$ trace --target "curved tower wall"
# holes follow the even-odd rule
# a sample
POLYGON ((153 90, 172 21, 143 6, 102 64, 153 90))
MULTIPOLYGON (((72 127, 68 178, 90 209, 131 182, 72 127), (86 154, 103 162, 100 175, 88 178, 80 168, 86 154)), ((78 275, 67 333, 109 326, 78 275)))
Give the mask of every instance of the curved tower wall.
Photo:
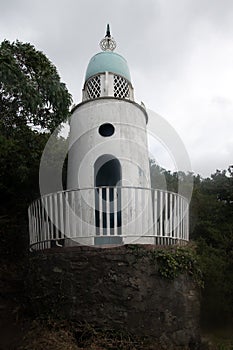
POLYGON ((145 187, 150 188, 150 174, 148 156, 148 151, 146 127, 146 121, 147 115, 143 108, 137 104, 124 100, 112 98, 102 98, 89 101, 78 106, 72 115, 70 127, 70 145, 68 165, 68 174, 67 189, 80 188, 89 188, 95 186, 94 171, 94 165, 99 157, 106 154, 111 155, 120 161, 122 170, 122 180, 119 186, 145 187), (99 127, 107 123, 112 124, 115 130, 112 136, 105 137, 100 135, 99 131, 99 127))
MULTIPOLYGON (((102 164, 112 160, 118 160, 120 165, 121 178, 113 185, 130 187, 129 189, 121 189, 120 199, 121 223, 120 234, 129 236, 123 237, 121 243, 131 243, 135 242, 135 236, 139 236, 136 243, 153 243, 151 238, 139 238, 142 236, 151 232, 152 228, 152 204, 150 191, 142 191, 142 195, 135 198, 135 192, 130 190, 130 188, 138 187, 147 188, 151 188, 146 127, 146 121, 147 115, 144 109, 136 103, 122 99, 110 98, 99 98, 101 99, 90 100, 79 105, 74 112, 71 119, 70 132, 70 146, 68 162, 68 170, 67 189, 78 189, 93 188, 99 184, 95 181, 97 176, 95 166, 101 158, 102 164), (100 135, 99 130, 99 126, 107 123, 112 124, 114 128, 114 132, 112 136, 105 137, 100 135)), ((89 236, 97 234, 95 213, 96 207, 96 193, 93 191, 81 191, 85 208, 82 212, 82 232, 84 227, 89 236)), ((94 238, 79 238, 77 242, 91 245, 95 244, 94 238)), ((109 182, 101 184, 103 185, 112 185, 109 178, 109 182)))

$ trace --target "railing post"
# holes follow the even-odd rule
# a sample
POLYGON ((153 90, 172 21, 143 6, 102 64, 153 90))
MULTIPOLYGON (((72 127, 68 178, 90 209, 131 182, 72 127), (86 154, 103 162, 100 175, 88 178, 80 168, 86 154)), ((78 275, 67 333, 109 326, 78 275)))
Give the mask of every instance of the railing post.
POLYGON ((114 224, 114 235, 117 236, 118 232, 118 225, 117 214, 118 204, 117 206, 118 202, 118 190, 115 186, 113 189, 113 206, 114 220, 113 218, 114 224))
POLYGON ((168 219, 168 194, 169 193, 165 192, 165 205, 164 203, 165 217, 164 223, 165 229, 165 235, 169 235, 170 236, 169 226, 168 219))
POLYGON ((99 189, 99 235, 102 236, 103 234, 103 189, 101 186, 99 189))
POLYGON ((58 213, 57 198, 57 193, 53 194, 52 195, 54 206, 54 224, 55 236, 54 238, 56 239, 60 238, 58 236, 58 213))
POLYGON ((70 213, 69 196, 69 192, 65 192, 64 194, 65 204, 65 229, 66 235, 69 239, 70 237, 70 213))
POLYGON ((160 226, 159 235, 162 236, 163 236, 163 193, 164 192, 160 191, 160 213, 159 211, 160 215, 159 213, 160 226))
POLYGON ((110 235, 110 194, 109 187, 108 187, 104 190, 106 190, 106 206, 105 204, 106 210, 105 210, 106 212, 106 234, 107 236, 110 235))
POLYGON ((64 194, 62 192, 58 194, 59 209, 60 219, 60 226, 61 238, 64 238, 64 232, 65 228, 64 223, 64 210, 63 212, 64 208, 63 199, 64 194))
POLYGON ((158 217, 157 213, 158 207, 158 201, 157 197, 158 195, 158 191, 156 190, 154 190, 154 235, 157 236, 158 234, 158 229, 157 225, 158 217))

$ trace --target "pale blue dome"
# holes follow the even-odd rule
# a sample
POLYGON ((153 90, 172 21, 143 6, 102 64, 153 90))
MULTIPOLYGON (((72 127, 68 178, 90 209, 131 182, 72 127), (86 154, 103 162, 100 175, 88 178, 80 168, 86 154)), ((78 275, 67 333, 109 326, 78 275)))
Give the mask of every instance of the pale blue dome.
POLYGON ((93 56, 90 61, 87 68, 86 72, 85 81, 86 81, 92 76, 96 75, 100 73, 109 72, 119 75, 125 78, 131 83, 131 79, 129 70, 127 62, 122 56, 114 52, 110 51, 103 51, 93 56))

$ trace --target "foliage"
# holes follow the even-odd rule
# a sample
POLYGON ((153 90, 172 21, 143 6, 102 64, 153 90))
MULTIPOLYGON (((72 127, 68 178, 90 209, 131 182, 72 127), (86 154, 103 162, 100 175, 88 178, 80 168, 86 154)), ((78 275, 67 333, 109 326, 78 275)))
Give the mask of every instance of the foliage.
POLYGON ((233 306, 233 209, 233 179, 232 166, 228 170, 218 171, 209 178, 201 180, 199 184, 195 186, 191 204, 191 237, 196 240, 198 247, 198 253, 200 258, 205 281, 205 288, 203 292, 203 305, 202 309, 203 317, 203 322, 207 324, 212 323, 220 324, 232 322, 233 306))
POLYGON ((136 258, 141 259, 148 256, 152 263, 158 263, 158 272, 161 277, 169 280, 173 280, 181 274, 187 273, 188 275, 192 276, 199 286, 203 288, 203 278, 199 262, 198 257, 193 246, 181 247, 174 247, 158 248, 147 250, 143 246, 133 245, 128 245, 128 249, 133 252, 136 258))
POLYGON ((21 350, 42 350, 46 349, 51 350, 64 350, 62 349, 73 350, 80 349, 76 344, 75 338, 71 331, 66 329, 60 325, 58 326, 55 322, 51 322, 44 323, 34 320, 29 330, 26 334, 24 338, 23 343, 19 348, 21 350))
POLYGON ((5 39, 0 46, 0 99, 1 121, 1 129, 6 131, 13 130, 17 127, 25 126, 29 123, 53 131, 60 123, 66 119, 69 113, 69 108, 71 104, 71 96, 65 86, 60 80, 59 76, 55 67, 43 53, 36 50, 30 43, 22 43, 18 41, 11 43, 5 39))
POLYGON ((226 326, 224 329, 215 329, 215 332, 211 334, 212 333, 206 333, 204 339, 203 339, 207 346, 205 347, 204 348, 216 350, 232 350, 233 348, 233 336, 232 329, 228 329, 226 326))
POLYGON ((0 248, 1 258, 7 257, 14 260, 26 253, 28 244, 27 213, 27 208, 31 201, 39 196, 39 166, 42 153, 50 134, 49 132, 42 132, 41 128, 46 128, 51 131, 68 116, 71 97, 64 84, 61 82, 55 67, 42 52, 36 50, 31 44, 18 42, 12 43, 6 40, 0 44, 0 144, 0 190, 1 194, 0 203, 0 248), (36 126, 39 126, 40 131, 36 131, 36 126))
POLYGON ((180 274, 185 272, 194 277, 194 279, 198 284, 199 286, 203 286, 202 274, 196 254, 193 249, 187 248, 178 248, 172 251, 166 250, 161 250, 157 252, 157 259, 159 266, 159 272, 162 277, 170 279, 174 279, 180 274))
MULTIPOLYGON (((210 324, 214 322, 217 324, 223 324, 223 322, 233 323, 232 314, 233 316, 233 168, 232 166, 225 170, 218 170, 208 178, 204 179, 198 175, 190 174, 182 175, 181 181, 187 181, 187 176, 192 176, 194 185, 192 198, 190 205, 190 238, 194 240, 197 246, 197 253, 203 274, 205 287, 202 293, 203 297, 202 310, 202 319, 205 324, 210 324)), ((161 177, 165 177, 165 185, 168 190, 177 191, 178 177, 179 173, 172 173, 164 169, 159 168, 153 161, 151 164, 152 186, 156 188, 161 188, 161 177)), ((172 276, 174 272, 170 268, 172 264, 176 265, 172 259, 167 261, 167 269, 172 276)))
POLYGON ((39 195, 38 174, 41 154, 49 134, 43 134, 33 131, 27 127, 13 132, 14 137, 10 138, 0 133, 0 189, 1 193, 0 204, 0 246, 1 258, 7 255, 12 259, 16 258, 15 254, 19 256, 25 253, 28 241, 27 228, 27 208, 30 202, 39 195))
POLYGON ((162 348, 152 340, 141 338, 134 334, 124 331, 109 329, 97 329, 87 323, 82 324, 75 322, 60 321, 51 319, 41 321, 35 319, 26 335, 22 345, 18 348, 21 350, 40 350, 49 349, 54 350, 67 349, 74 350, 78 349, 89 350, 137 350, 146 349, 151 350, 156 349, 158 350, 162 348))
POLYGON ((180 194, 187 197, 192 190, 193 185, 193 181, 197 181, 200 177, 199 178, 199 174, 196 178, 193 173, 190 172, 186 173, 182 171, 178 171, 173 173, 170 171, 162 168, 156 164, 154 160, 150 160, 150 167, 151 183, 151 187, 156 189, 160 189, 170 191, 177 193, 179 189, 180 194))

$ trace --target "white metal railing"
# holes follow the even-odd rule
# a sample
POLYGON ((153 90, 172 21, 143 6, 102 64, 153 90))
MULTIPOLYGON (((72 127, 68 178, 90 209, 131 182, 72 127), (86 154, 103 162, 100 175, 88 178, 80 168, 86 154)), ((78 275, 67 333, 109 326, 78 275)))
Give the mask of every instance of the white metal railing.
POLYGON ((37 250, 50 248, 54 246, 68 246, 76 244, 95 245, 110 245, 134 243, 163 245, 176 244, 183 244, 189 240, 189 208, 188 201, 182 196, 176 193, 162 190, 136 187, 100 187, 96 188, 91 188, 71 190, 45 195, 33 202, 28 208, 29 222, 30 248, 37 250))

